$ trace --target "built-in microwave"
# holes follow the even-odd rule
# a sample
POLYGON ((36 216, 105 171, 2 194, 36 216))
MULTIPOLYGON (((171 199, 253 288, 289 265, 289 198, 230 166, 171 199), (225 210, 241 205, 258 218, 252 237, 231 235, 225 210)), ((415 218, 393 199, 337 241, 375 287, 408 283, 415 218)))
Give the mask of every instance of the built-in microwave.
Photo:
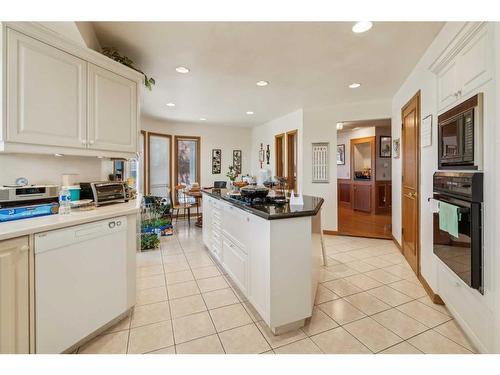
POLYGON ((482 94, 477 94, 446 112, 438 116, 438 169, 480 169, 482 161, 482 147, 481 143, 482 135, 482 94))

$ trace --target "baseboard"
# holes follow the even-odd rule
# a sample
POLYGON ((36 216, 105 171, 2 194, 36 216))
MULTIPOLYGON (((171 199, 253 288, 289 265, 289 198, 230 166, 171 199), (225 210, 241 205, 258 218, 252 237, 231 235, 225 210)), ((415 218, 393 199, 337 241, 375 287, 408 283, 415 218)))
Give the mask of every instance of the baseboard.
POLYGON ((338 231, 328 230, 323 230, 323 234, 330 235, 338 235, 338 231))
POLYGON ((420 273, 417 277, 426 291, 430 298, 434 304, 443 305, 445 305, 444 301, 441 298, 438 294, 434 293, 432 289, 424 278, 420 273))
POLYGON ((402 248, 400 244, 397 240, 392 234, 391 236, 393 241, 400 251, 401 252, 402 252, 402 248))

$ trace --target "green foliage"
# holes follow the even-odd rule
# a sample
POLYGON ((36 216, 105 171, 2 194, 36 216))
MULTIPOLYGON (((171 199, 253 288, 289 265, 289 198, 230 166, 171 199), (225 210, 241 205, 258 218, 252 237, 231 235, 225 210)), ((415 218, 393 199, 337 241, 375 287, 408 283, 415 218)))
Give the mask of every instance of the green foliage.
POLYGON ((229 167, 229 171, 226 173, 226 177, 227 177, 233 182, 235 181, 239 174, 235 169, 234 166, 230 165, 229 167))
POLYGON ((156 234, 148 233, 145 233, 141 234, 141 250, 154 249, 158 247, 160 243, 160 241, 157 235, 156 234))
POLYGON ((115 47, 102 47, 102 54, 140 73, 144 75, 145 79, 144 83, 147 88, 151 91, 152 87, 156 83, 154 78, 148 76, 142 71, 134 66, 134 62, 126 56, 122 56, 115 47))

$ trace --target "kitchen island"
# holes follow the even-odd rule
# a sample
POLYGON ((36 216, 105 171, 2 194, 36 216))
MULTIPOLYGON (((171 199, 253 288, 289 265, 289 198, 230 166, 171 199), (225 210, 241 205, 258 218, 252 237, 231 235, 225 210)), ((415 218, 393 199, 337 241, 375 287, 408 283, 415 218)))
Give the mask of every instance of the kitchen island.
POLYGON ((312 313, 322 260, 321 237, 321 214, 322 198, 307 196, 303 196, 303 206, 292 206, 288 203, 281 204, 265 201, 253 203, 231 198, 225 189, 203 190, 203 241, 216 261, 222 266, 236 286, 255 308, 274 334, 278 335, 301 327, 312 313))

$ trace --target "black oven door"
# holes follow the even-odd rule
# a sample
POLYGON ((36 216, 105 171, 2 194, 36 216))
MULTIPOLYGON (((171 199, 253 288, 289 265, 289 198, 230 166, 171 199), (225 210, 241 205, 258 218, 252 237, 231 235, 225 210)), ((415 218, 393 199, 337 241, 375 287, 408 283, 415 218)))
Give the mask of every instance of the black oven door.
POLYGON ((459 211, 458 233, 458 237, 453 236, 447 232, 440 229, 439 222, 439 212, 434 213, 433 228, 433 253, 444 263, 468 285, 473 288, 479 290, 482 294, 482 254, 481 235, 482 231, 481 224, 481 203, 468 202, 439 194, 434 194, 434 199, 448 203, 458 207, 459 211))

